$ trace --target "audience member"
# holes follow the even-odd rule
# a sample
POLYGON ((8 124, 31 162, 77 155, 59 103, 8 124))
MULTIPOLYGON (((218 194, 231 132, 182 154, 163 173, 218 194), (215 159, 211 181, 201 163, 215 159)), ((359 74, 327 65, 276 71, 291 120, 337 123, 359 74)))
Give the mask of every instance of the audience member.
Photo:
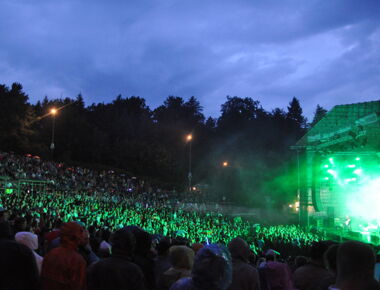
POLYGON ((250 250, 248 245, 243 239, 239 238, 235 238, 229 243, 228 248, 231 254, 232 258, 233 271, 232 282, 229 288, 231 290, 260 290, 260 282, 257 270, 252 266, 248 264, 250 254, 250 250))
POLYGON ((230 254, 226 248, 214 244, 203 247, 197 254, 194 263, 191 278, 183 278, 176 282, 169 290, 203 290, 210 289, 217 290, 224 290, 228 288, 232 281, 232 263, 230 254))
POLYGON ((353 241, 343 243, 339 246, 337 254, 337 274, 336 283, 329 288, 332 290, 379 290, 380 288, 379 284, 374 278, 375 255, 373 249, 368 245, 361 242, 353 241))
POLYGON ((311 259, 308 263, 300 267, 294 272, 293 276, 295 287, 300 290, 310 290, 315 288, 321 280, 332 278, 332 274, 326 269, 324 262, 324 254, 327 249, 331 243, 325 242, 314 242, 310 249, 310 255, 311 259))
POLYGON ((114 233, 111 238, 112 252, 111 257, 106 258, 91 265, 88 272, 88 290, 99 290, 118 289, 131 290, 154 289, 152 288, 144 288, 144 277, 142 271, 136 264, 132 263, 132 258, 134 250, 136 246, 136 239, 132 232, 126 228, 122 228, 114 233))
POLYGON ((190 248, 186 246, 172 246, 170 249, 170 261, 172 266, 167 271, 163 273, 159 282, 159 290, 166 290, 170 289, 171 285, 177 281, 182 278, 189 277, 191 276, 191 270, 193 266, 194 258, 194 251, 190 248))
POLYGON ((82 290, 86 288, 86 262, 82 256, 77 252, 79 245, 83 242, 84 236, 84 229, 77 222, 67 222, 61 227, 60 236, 60 246, 51 250, 44 258, 42 266, 42 271, 41 275, 43 288, 45 290, 49 290, 53 289, 58 290, 65 290, 69 289, 76 290, 82 290))
POLYGON ((38 271, 34 255, 30 249, 26 246, 17 242, 8 240, 0 240, 0 289, 5 290, 36 290, 40 289, 40 284, 38 271))
POLYGON ((32 233, 28 232, 18 232, 15 236, 16 243, 17 242, 23 244, 29 248, 30 249, 31 249, 34 255, 39 274, 41 274, 41 273, 43 258, 35 252, 38 248, 38 236, 32 233))
POLYGON ((259 269, 260 281, 260 285, 262 290, 268 290, 275 289, 290 290, 294 289, 291 277, 291 272, 289 267, 287 264, 277 261, 276 260, 277 252, 271 249, 266 252, 265 261, 260 264, 259 269))

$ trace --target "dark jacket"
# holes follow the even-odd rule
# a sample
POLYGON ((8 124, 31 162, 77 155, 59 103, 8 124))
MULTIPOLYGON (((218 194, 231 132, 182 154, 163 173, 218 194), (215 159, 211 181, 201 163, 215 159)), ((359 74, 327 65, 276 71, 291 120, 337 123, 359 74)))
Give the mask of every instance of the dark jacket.
POLYGON ((250 250, 248 245, 243 239, 239 238, 235 238, 230 242, 228 246, 232 257, 232 270, 233 268, 232 282, 228 290, 260 290, 260 281, 259 277, 258 272, 254 267, 248 264, 249 254, 250 256, 250 250))
POLYGON ((144 290, 144 277, 142 272, 140 268, 129 260, 127 257, 119 256, 115 255, 99 261, 90 266, 88 270, 88 290, 106 290, 110 289, 139 290, 144 290))
POLYGON ((258 272, 255 268, 247 263, 237 259, 233 259, 232 264, 233 262, 233 276, 231 286, 227 289, 232 290, 260 290, 260 281, 259 277, 258 272))

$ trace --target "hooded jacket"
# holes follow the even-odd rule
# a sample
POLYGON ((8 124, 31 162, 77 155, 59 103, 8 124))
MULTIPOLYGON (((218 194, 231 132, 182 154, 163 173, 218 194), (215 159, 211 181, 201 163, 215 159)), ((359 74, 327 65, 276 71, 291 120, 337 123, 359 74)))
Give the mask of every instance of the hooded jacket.
POLYGON ((170 286, 178 280, 182 278, 189 277, 191 276, 191 270, 193 266, 194 258, 194 251, 186 246, 172 246, 170 249, 170 259, 172 267, 167 270, 162 276, 159 283, 160 285, 159 289, 170 289, 170 286))
POLYGON ((183 278, 176 282, 170 289, 171 290, 224 290, 228 288, 231 283, 232 275, 232 266, 230 254, 227 249, 214 244, 208 245, 202 248, 196 255, 192 271, 192 278, 183 278))
POLYGON ((18 232, 15 236, 16 243, 17 242, 23 244, 32 250, 33 253, 35 258, 39 274, 41 274, 42 265, 43 261, 43 258, 34 251, 38 249, 38 236, 30 232, 18 232))
POLYGON ((248 264, 250 252, 249 246, 247 244, 243 239, 239 238, 235 238, 229 243, 228 247, 230 251, 232 258, 233 271, 232 280, 229 290, 260 290, 260 281, 259 277, 258 272, 254 267, 248 264))
POLYGON ((82 290, 86 288, 86 263, 82 256, 77 251, 77 249, 84 237, 84 230, 78 223, 74 222, 64 223, 61 229, 60 236, 61 242, 60 246, 50 251, 45 257, 43 261, 41 274, 43 289, 68 290, 82 290))

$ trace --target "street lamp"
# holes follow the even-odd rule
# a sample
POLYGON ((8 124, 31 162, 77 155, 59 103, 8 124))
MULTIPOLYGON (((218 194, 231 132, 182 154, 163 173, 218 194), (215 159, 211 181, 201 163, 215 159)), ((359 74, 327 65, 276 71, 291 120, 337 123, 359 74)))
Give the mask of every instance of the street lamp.
POLYGON ((55 147, 54 143, 55 131, 55 117, 57 113, 57 109, 56 108, 52 108, 50 111, 50 113, 52 116, 52 138, 50 147, 52 156, 52 159, 54 159, 54 151, 55 147))
POLYGON ((188 187, 190 191, 192 190, 191 183, 192 178, 191 165, 191 149, 192 141, 193 137, 192 134, 188 134, 186 137, 186 139, 189 144, 189 162, 188 179, 188 187))
POLYGON ((229 163, 228 165, 228 161, 225 161, 222 163, 223 167, 228 167, 229 163))

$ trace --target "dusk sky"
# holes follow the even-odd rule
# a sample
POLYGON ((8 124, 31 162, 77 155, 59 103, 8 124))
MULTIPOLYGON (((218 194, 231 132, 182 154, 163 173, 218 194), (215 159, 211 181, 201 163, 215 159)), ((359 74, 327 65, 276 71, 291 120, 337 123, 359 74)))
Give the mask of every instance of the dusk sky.
POLYGON ((293 96, 299 97, 306 116, 310 119, 317 103, 330 110, 335 105, 380 99, 380 0, 302 0, 298 1, 284 0, 249 0, 212 1, 204 0, 108 1, 88 0, 42 1, 0 0, 0 83, 10 85, 14 82, 20 82, 33 103, 47 95, 51 98, 74 97, 81 92, 87 105, 96 102, 109 102, 121 93, 124 97, 135 95, 143 97, 152 109, 161 104, 167 96, 197 97, 204 108, 205 115, 218 116, 227 95, 249 97, 260 101, 265 109, 270 110, 276 107, 285 108, 293 96))

